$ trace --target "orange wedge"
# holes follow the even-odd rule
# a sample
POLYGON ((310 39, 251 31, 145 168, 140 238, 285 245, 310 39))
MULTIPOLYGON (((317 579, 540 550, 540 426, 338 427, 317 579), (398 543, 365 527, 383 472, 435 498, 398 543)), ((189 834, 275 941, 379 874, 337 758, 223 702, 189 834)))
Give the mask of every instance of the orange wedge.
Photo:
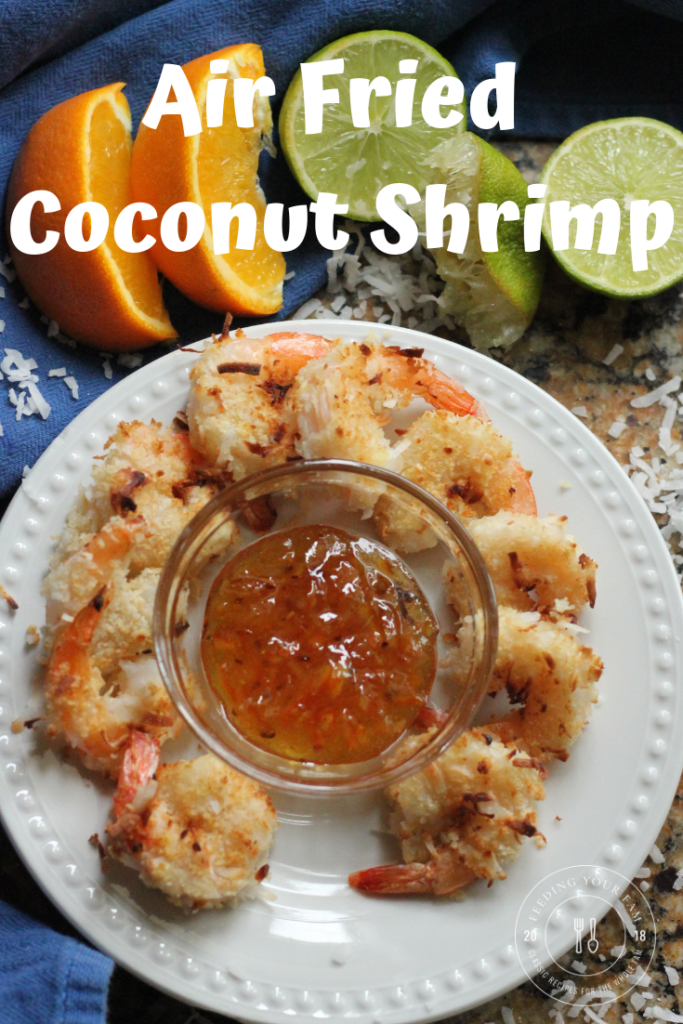
POLYGON ((236 77, 260 78, 265 72, 261 50, 255 44, 241 44, 208 54, 183 66, 196 100, 203 128, 202 132, 185 138, 180 115, 163 115, 156 130, 141 124, 133 149, 131 165, 131 187, 134 201, 151 203, 158 212, 158 220, 146 222, 149 232, 159 239, 160 220, 166 210, 177 202, 192 202, 201 206, 207 219, 204 233, 197 246, 185 252, 170 251, 158 241, 149 251, 162 273, 193 301, 209 309, 246 315, 271 315, 281 307, 285 262, 282 254, 269 248, 263 234, 265 200, 257 182, 258 164, 264 136, 270 133, 272 123, 268 99, 255 102, 254 128, 238 128, 234 112, 233 83, 236 77), (236 219, 231 223, 230 253, 214 255, 211 228, 211 204, 216 202, 251 203, 258 217, 254 250, 234 249, 237 231, 236 219), (227 78, 222 127, 207 128, 205 110, 207 84, 211 78, 227 78), (210 61, 228 59, 228 75, 211 75, 210 61))
POLYGON ((31 129, 14 164, 8 189, 7 222, 17 202, 28 192, 44 188, 56 194, 62 210, 47 215, 40 204, 34 206, 31 224, 33 236, 39 242, 47 229, 60 232, 60 240, 52 251, 34 256, 22 253, 9 243, 17 274, 31 299, 42 312, 56 321, 63 332, 90 346, 120 351, 144 347, 177 336, 164 306, 156 266, 146 253, 127 253, 118 248, 113 237, 115 219, 122 208, 132 201, 130 194, 131 119, 128 103, 121 91, 125 83, 116 83, 77 96, 50 109, 31 129), (109 230, 105 242, 90 252, 76 252, 69 247, 63 237, 65 217, 75 205, 92 200, 104 204, 109 214, 109 230))

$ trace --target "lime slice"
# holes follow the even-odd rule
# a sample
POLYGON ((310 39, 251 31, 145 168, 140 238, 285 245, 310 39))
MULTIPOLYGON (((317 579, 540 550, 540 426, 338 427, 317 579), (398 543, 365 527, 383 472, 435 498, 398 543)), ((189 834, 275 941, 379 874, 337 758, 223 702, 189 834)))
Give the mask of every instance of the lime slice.
MULTIPOLYGON (((575 132, 553 154, 544 169, 541 180, 547 185, 543 232, 552 250, 549 202, 568 199, 572 207, 582 202, 592 206, 601 199, 613 198, 618 201, 622 213, 618 247, 615 255, 597 254, 602 220, 597 221, 591 250, 573 249, 576 232, 576 220, 570 222, 569 249, 554 253, 556 259, 569 275, 588 288, 619 298, 638 298, 656 294, 683 277, 683 133, 661 122, 643 117, 630 117, 594 123, 575 132), (648 251, 648 270, 635 272, 632 265, 628 211, 632 200, 667 200, 674 210, 674 227, 670 239, 660 249, 648 251)), ((652 237, 653 221, 651 217, 648 236, 652 237)))
MULTIPOLYGON (((349 203, 349 217, 366 221, 377 220, 376 197, 381 188, 392 183, 409 183, 421 192, 432 179, 428 162, 430 153, 436 145, 465 129, 466 117, 451 128, 434 128, 424 121, 421 113, 422 99, 427 88, 433 81, 444 76, 457 77, 453 67, 434 49, 414 36, 396 31, 379 30, 348 35, 330 44, 312 56, 308 62, 344 58, 344 74, 325 79, 325 88, 339 88, 340 104, 324 108, 322 133, 306 135, 301 70, 294 76, 284 99, 279 121, 280 142, 292 172, 303 189, 315 200, 320 192, 337 193, 339 203, 349 203), (372 79, 384 75, 392 85, 392 96, 371 96, 369 108, 370 128, 355 128, 351 120, 349 84, 352 78, 372 79), (416 78, 412 126, 396 127, 395 104, 396 83, 403 78, 416 78), (398 62, 407 59, 418 60, 415 73, 401 75, 398 62)), ((465 103, 459 106, 442 108, 441 114, 446 117, 452 108, 465 115, 465 103)))
POLYGON ((465 249, 461 255, 447 251, 448 239, 444 237, 444 246, 431 251, 445 286, 439 302, 443 309, 467 330, 472 345, 479 349, 508 346, 517 340, 530 324, 539 302, 544 274, 543 252, 526 252, 524 248, 523 221, 525 207, 529 204, 526 181, 510 160, 482 139, 467 131, 438 146, 430 155, 430 163, 439 181, 447 183, 445 203, 458 202, 467 206, 470 216, 470 228, 465 249), (477 210, 479 203, 490 202, 500 205, 507 200, 515 202, 520 210, 520 220, 498 222, 498 252, 482 252, 479 239, 477 210))

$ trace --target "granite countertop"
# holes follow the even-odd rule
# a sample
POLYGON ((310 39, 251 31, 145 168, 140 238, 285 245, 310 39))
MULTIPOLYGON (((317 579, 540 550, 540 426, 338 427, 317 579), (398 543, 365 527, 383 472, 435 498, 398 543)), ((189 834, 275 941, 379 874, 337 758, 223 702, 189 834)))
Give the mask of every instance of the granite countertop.
MULTIPOLYGON (((517 344, 494 357, 536 383, 569 409, 585 407, 584 421, 621 464, 628 464, 631 448, 637 446, 655 455, 663 410, 656 404, 647 408, 632 408, 630 401, 683 371, 683 287, 676 286, 650 299, 632 302, 609 299, 573 284, 550 257, 541 302, 533 324, 517 344), (627 423, 618 439, 609 435, 609 429, 619 418, 627 423), (603 361, 617 344, 624 349, 608 367, 603 361)), ((490 1003, 452 1019, 460 1024, 526 1024, 599 1019, 612 1024, 636 1024, 651 1019, 683 1021, 683 889, 678 889, 678 871, 683 869, 683 787, 681 783, 656 844, 662 856, 647 860, 637 883, 644 890, 657 924, 657 950, 647 979, 629 996, 612 1004, 602 1016, 573 1016, 528 983, 490 1003)), ((540 168, 554 148, 552 144, 520 142, 499 147, 515 161, 529 183, 537 180, 540 168)), ((609 922, 601 922, 596 933, 602 948, 609 947, 609 922)), ((673 440, 681 440, 679 426, 672 428, 673 440)), ((655 515, 661 526, 664 517, 655 515)))
MULTIPOLYGON (((630 450, 637 445, 646 453, 656 454, 663 409, 657 405, 634 409, 629 401, 679 373, 683 376, 683 290, 679 285, 653 298, 634 302, 611 300, 578 287, 549 259, 544 293, 535 320, 521 340, 504 352, 492 352, 493 357, 535 382, 569 409, 586 407, 584 421, 620 463, 627 464, 630 450), (619 419, 625 424, 618 439, 607 432, 619 419), (623 349, 609 366, 603 362, 616 344, 623 349)), ((683 791, 680 787, 656 844, 661 853, 646 862, 637 883, 645 893, 657 920, 658 940, 656 956, 645 980, 632 995, 613 1004, 602 1014, 572 1016, 528 983, 481 1008, 452 1019, 453 1024, 537 1024, 575 1019, 638 1024, 649 1019, 683 1020, 683 887, 679 888, 678 870, 683 882, 683 791)), ((194 1011, 117 969, 114 976, 110 1024, 196 1024, 223 1019, 211 1013, 194 1011)), ((0 896, 63 931, 72 931, 35 885, 0 831, 0 896)), ((529 182, 537 180, 540 168, 554 148, 554 144, 517 141, 499 147, 514 160, 529 182)), ((601 947, 610 942, 609 922, 597 926, 601 947)), ((463 334, 440 329, 438 334, 466 344, 463 334)), ((326 307, 332 298, 323 290, 319 297, 326 307)), ((675 440, 681 440, 677 425, 671 430, 675 440)), ((367 319, 377 319, 369 310, 367 319)))

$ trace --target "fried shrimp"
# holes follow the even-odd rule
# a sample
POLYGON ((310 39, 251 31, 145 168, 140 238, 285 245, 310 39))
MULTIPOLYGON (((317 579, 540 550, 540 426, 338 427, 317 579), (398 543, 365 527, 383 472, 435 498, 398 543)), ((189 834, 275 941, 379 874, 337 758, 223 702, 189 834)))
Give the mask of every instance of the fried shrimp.
POLYGON ((104 605, 92 638, 92 663, 105 677, 118 669, 121 661, 143 654, 152 654, 154 647, 152 621, 157 586, 161 573, 161 569, 146 569, 132 579, 128 579, 125 572, 119 569, 113 573, 108 591, 109 600, 104 605))
POLYGON ((93 469, 91 485, 80 492, 76 502, 69 514, 53 560, 53 571, 67 558, 78 551, 111 520, 124 523, 140 516, 146 527, 136 535, 130 556, 130 570, 134 575, 146 568, 160 568, 164 563, 178 535, 191 519, 216 493, 217 486, 207 480, 199 454, 193 449, 186 431, 177 433, 155 421, 148 425, 135 421, 120 424, 106 445, 106 455, 93 469))
MULTIPOLYGON (((396 450, 399 454, 392 467, 402 475, 430 492, 452 511, 465 519, 491 516, 502 510, 536 515, 536 504, 528 475, 514 455, 511 442, 496 430, 491 423, 472 416, 458 416, 443 410, 427 412, 416 420, 406 432, 396 450)), ((383 539, 405 552, 415 552, 434 544, 434 539, 426 523, 407 510, 398 508, 395 501, 381 496, 375 510, 375 521, 383 539)))
POLYGON ((428 893, 439 895, 451 893, 478 879, 502 879, 506 877, 504 866, 518 856, 525 837, 535 837, 539 845, 545 841, 536 828, 536 803, 544 798, 544 767, 512 744, 507 744, 486 729, 474 728, 463 733, 442 755, 420 772, 389 788, 388 794, 392 808, 391 829, 400 841, 404 863, 381 866, 356 872, 349 877, 351 887, 373 894, 428 893))
POLYGON ((577 616, 586 603, 594 606, 596 596, 595 579, 596 563, 582 551, 574 537, 566 532, 565 518, 551 515, 543 519, 501 511, 495 515, 468 522, 468 529, 482 555, 492 579, 499 604, 525 611, 534 609, 565 611, 577 616))
POLYGON ((195 760, 159 765, 159 747, 156 741, 144 733, 134 732, 124 758, 114 802, 114 821, 106 828, 110 854, 139 871, 144 884, 161 889, 172 902, 187 909, 213 908, 251 894, 268 873, 267 858, 273 842, 277 819, 270 799, 260 786, 209 754, 195 760))
MULTIPOLYGON (((387 347, 373 343, 339 344, 322 358, 310 361, 298 374, 289 401, 297 452, 305 458, 345 458, 394 469, 427 489, 454 510, 467 516, 489 515, 503 508, 535 514, 536 506, 528 475, 512 453, 512 446, 490 423, 482 405, 459 384, 422 357, 422 350, 387 347), (416 398, 424 399, 436 408, 417 419, 397 444, 393 446, 384 430, 394 409, 405 408, 416 398)), ((377 522, 382 535, 405 551, 417 551, 434 543, 429 530, 413 513, 397 509, 395 502, 381 498, 377 508, 377 522)))
POLYGON ((43 593, 47 600, 46 617, 48 626, 55 626, 63 615, 73 616, 92 600, 110 578, 115 567, 126 569, 135 538, 144 530, 144 522, 140 516, 126 520, 116 518, 107 523, 78 550, 54 567, 43 582, 43 593))
POLYGON ((133 730, 142 729, 161 742, 179 733, 181 723, 159 674, 155 659, 150 656, 121 661, 117 671, 106 680, 93 658, 93 639, 109 599, 109 585, 72 619, 61 626, 56 635, 46 672, 45 687, 49 737, 63 737, 68 745, 76 750, 86 767, 116 777, 120 769, 125 749, 133 730))
POLYGON ((491 682, 491 693, 505 688, 512 704, 523 706, 514 708, 502 718, 486 725, 505 742, 519 744, 529 755, 547 762, 555 759, 566 761, 571 747, 587 723, 597 696, 596 686, 603 668, 601 659, 588 647, 579 645, 566 631, 562 624, 543 620, 538 613, 520 613, 510 608, 500 607, 498 652, 491 682))
POLYGON ((407 407, 414 398, 421 397, 436 407, 446 409, 457 415, 486 417, 482 406, 456 381, 448 377, 421 356, 422 350, 389 348, 369 342, 364 344, 340 343, 322 357, 311 361, 298 373, 289 401, 289 409, 295 423, 296 449, 304 458, 346 458, 381 466, 390 465, 393 455, 391 445, 382 428, 389 420, 393 409, 407 407))
POLYGON ((191 386, 187 412, 191 441, 218 473, 230 473, 236 481, 265 467, 284 462, 295 455, 290 427, 284 408, 288 393, 297 375, 306 362, 324 355, 333 343, 314 335, 283 332, 252 340, 238 332, 238 338, 221 338, 206 349, 190 373, 191 386))

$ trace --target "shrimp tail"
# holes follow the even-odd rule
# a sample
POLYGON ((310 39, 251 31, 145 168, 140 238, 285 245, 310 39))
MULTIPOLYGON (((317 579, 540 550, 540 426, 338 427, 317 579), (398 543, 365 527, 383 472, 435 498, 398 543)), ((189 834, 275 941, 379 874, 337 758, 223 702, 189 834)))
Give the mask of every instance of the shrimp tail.
POLYGON ((60 632, 53 648, 48 664, 47 681, 48 691, 58 689, 67 690, 87 667, 89 662, 89 647, 103 609, 108 601, 108 588, 104 586, 75 617, 72 622, 67 623, 60 632))
POLYGON ((426 879, 428 865, 417 863, 415 864, 395 864, 379 866, 355 872, 348 876, 349 885, 356 890, 376 894, 387 894, 418 893, 431 891, 426 879))
POLYGON ((476 876, 462 861, 454 850, 443 850, 434 860, 428 863, 392 864, 375 867, 356 872, 350 875, 348 880, 351 888, 376 895, 389 894, 423 894, 446 895, 466 886, 475 880, 476 876))
POLYGON ((132 730, 130 741, 125 753, 114 800, 114 808, 116 816, 120 817, 125 810, 133 806, 137 795, 152 779, 159 763, 160 744, 156 739, 138 730, 132 730))
POLYGON ((310 360, 320 358, 326 354, 329 348, 329 342, 319 336, 295 332, 279 332, 266 336, 264 340, 270 348, 270 361, 273 365, 271 370, 276 370, 280 363, 285 371, 288 378, 296 376, 301 368, 310 360))
POLYGON ((531 516, 537 516, 537 507, 535 497, 530 480, 530 474, 522 466, 518 460, 514 460, 510 467, 510 496, 509 511, 520 513, 531 516))

